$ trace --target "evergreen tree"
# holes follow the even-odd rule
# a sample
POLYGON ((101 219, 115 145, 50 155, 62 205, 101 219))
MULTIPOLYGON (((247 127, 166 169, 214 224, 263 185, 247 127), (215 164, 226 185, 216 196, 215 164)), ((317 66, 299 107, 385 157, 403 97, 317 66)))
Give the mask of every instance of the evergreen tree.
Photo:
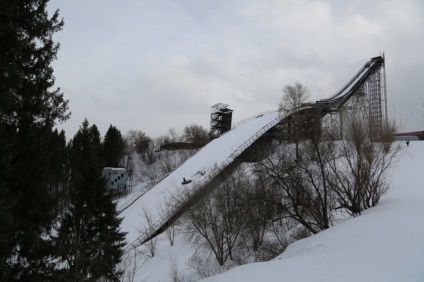
POLYGON ((56 214, 56 202, 50 191, 51 172, 50 168, 51 158, 49 147, 54 136, 52 128, 57 121, 65 121, 69 116, 67 102, 58 88, 54 89, 54 78, 51 63, 56 57, 59 45, 54 43, 52 37, 54 33, 62 29, 63 23, 57 11, 50 17, 46 10, 48 0, 2 0, 0 4, 0 144, 1 165, 7 164, 7 170, 0 172, 0 220, 3 225, 0 240, 1 271, 3 280, 14 280, 29 281, 49 279, 52 267, 51 252, 51 241, 49 237, 56 214))
POLYGON ((104 164, 105 167, 120 167, 120 162, 124 154, 125 147, 124 145, 124 141, 122 137, 121 133, 117 128, 112 125, 111 124, 107 132, 106 132, 103 144, 102 151, 103 158, 105 163, 104 164))
POLYGON ((71 196, 69 206, 63 217, 57 239, 60 260, 66 267, 60 271, 58 279, 78 281, 106 279, 114 281, 118 280, 121 274, 116 265, 120 262, 123 251, 125 233, 120 232, 119 226, 121 221, 117 216, 116 205, 113 201, 111 193, 107 190, 105 181, 101 176, 101 164, 99 156, 100 140, 100 135, 95 125, 90 127, 86 119, 71 142, 70 156, 71 160, 71 175, 70 186, 71 196))
MULTIPOLYGON (((0 225, 2 230, 0 233, 0 281, 6 281, 8 277, 8 273, 10 270, 8 267, 7 261, 11 254, 13 249, 13 217, 11 209, 13 205, 13 199, 7 185, 6 180, 9 170, 11 157, 9 151, 10 150, 8 142, 3 133, 0 133, 0 203, 0 225)), ((4 131, 1 127, 0 131, 4 131)))
POLYGON ((66 142, 65 132, 62 130, 60 133, 56 130, 55 130, 49 144, 50 149, 49 152, 51 156, 50 159, 49 170, 51 171, 50 175, 49 186, 50 193, 56 200, 59 204, 59 210, 63 208, 64 203, 67 199, 68 191, 67 192, 68 174, 68 154, 66 142))

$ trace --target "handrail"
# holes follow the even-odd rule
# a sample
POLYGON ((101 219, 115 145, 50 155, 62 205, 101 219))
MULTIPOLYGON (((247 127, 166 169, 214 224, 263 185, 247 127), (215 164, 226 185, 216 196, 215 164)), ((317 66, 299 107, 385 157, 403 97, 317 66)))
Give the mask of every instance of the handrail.
POLYGON ((234 129, 240 125, 245 123, 253 119, 261 116, 265 114, 272 113, 270 112, 275 112, 275 110, 271 110, 269 111, 261 112, 261 113, 254 115, 250 117, 244 119, 236 123, 231 126, 231 129, 234 129))

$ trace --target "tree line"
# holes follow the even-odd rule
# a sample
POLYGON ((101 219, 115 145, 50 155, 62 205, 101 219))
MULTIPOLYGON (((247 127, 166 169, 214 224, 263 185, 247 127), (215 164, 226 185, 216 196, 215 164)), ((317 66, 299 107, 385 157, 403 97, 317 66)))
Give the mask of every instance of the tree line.
POLYGON ((111 125, 103 141, 96 126, 84 121, 76 135, 67 144, 64 132, 55 129, 57 123, 65 122, 70 116, 68 103, 60 89, 54 86, 55 80, 51 64, 56 57, 60 44, 53 42, 53 35, 62 29, 64 24, 57 10, 50 15, 47 11, 48 0, 35 1, 21 0, 17 1, 3 1, 0 6, 0 118, 0 224, 2 228, 0 235, 0 281, 76 281, 105 279, 117 282, 121 272, 117 267, 122 255, 125 236, 119 229, 121 219, 117 218, 116 207, 101 175, 102 166, 116 166, 122 157, 123 141, 118 130, 111 125))

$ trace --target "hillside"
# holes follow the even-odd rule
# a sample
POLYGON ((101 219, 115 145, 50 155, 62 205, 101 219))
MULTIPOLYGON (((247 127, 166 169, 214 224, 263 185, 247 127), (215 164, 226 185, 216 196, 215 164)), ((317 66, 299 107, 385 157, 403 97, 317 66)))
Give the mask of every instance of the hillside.
POLYGON ((424 161, 424 142, 411 142, 404 156, 392 172, 392 183, 390 193, 383 198, 378 206, 368 210, 358 217, 349 219, 327 230, 303 240, 296 242, 289 246, 285 252, 272 261, 264 263, 257 263, 238 267, 227 272, 204 280, 209 282, 216 281, 319 281, 385 281, 424 281, 424 227, 423 223, 424 205, 424 187, 422 183, 422 177, 424 161))
MULTIPOLYGON (((405 153, 391 172, 391 189, 377 207, 368 210, 358 217, 350 218, 323 232, 292 244, 280 256, 269 262, 247 264, 206 279, 203 281, 347 281, 424 281, 424 227, 421 223, 424 212, 424 190, 421 183, 421 176, 424 159, 424 142, 411 142, 405 153)), ((193 246, 187 243, 182 234, 177 232, 175 243, 172 248, 165 233, 158 237, 155 256, 147 259, 148 248, 143 248, 144 255, 139 255, 136 263, 133 258, 127 261, 127 268, 131 265, 134 270, 130 274, 135 281, 172 281, 171 276, 176 275, 183 281, 198 281, 198 274, 189 264, 189 260, 195 250, 193 246)), ((125 281, 132 280, 127 277, 125 281)))

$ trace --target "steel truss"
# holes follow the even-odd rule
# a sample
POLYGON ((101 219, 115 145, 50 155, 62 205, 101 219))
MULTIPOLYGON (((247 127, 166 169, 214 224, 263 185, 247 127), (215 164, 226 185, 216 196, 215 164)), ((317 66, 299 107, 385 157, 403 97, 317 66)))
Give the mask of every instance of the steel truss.
POLYGON ((353 90, 340 99, 338 100, 328 100, 320 101, 319 103, 323 104, 327 107, 327 112, 333 121, 331 122, 339 122, 340 134, 343 137, 344 125, 349 119, 356 120, 363 120, 368 122, 370 132, 377 134, 386 126, 388 117, 387 112, 387 94, 384 55, 381 57, 377 57, 381 62, 369 71, 365 77, 352 86, 353 90), (331 111, 329 110, 331 106, 331 111))

